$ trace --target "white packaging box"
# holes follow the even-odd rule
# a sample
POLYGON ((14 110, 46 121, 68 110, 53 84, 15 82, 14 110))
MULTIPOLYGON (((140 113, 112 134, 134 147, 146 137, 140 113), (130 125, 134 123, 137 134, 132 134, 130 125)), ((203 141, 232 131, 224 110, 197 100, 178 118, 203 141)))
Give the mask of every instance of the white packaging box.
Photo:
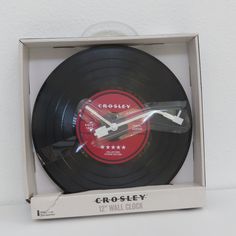
POLYGON ((174 35, 130 36, 108 37, 35 39, 20 39, 19 43, 20 49, 22 94, 23 137, 24 143, 23 161, 26 183, 26 200, 31 204, 32 219, 47 219, 95 215, 116 214, 177 209, 196 208, 203 207, 205 203, 205 173, 204 150, 203 115, 200 65, 199 38, 197 34, 180 34, 174 35), (61 190, 53 183, 42 168, 35 153, 31 136, 31 119, 33 106, 38 92, 42 84, 57 65, 70 56, 79 51, 94 45, 103 45, 106 44, 120 44, 132 46, 145 51, 156 57, 169 67, 174 73, 180 81, 185 90, 191 104, 193 119, 193 134, 192 143, 188 155, 184 164, 178 174, 169 185, 139 187, 107 190, 96 190, 79 193, 69 194, 63 194, 61 190), (104 198, 109 199, 109 203, 99 201, 104 198), (120 197, 125 200, 120 202, 120 197))

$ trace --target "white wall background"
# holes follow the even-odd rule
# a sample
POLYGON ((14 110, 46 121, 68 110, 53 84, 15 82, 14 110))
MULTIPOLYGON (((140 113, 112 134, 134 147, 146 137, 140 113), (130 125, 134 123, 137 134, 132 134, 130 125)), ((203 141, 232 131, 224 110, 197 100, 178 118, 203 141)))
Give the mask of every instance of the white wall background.
POLYGON ((236 187, 236 121, 236 62, 235 58, 236 50, 236 0, 200 0, 196 1, 182 0, 77 0, 39 0, 35 1, 29 0, 0 0, 0 136, 0 204, 8 204, 23 201, 24 197, 24 189, 22 165, 22 142, 21 137, 22 133, 20 113, 20 107, 18 39, 25 37, 61 37, 80 36, 89 25, 102 21, 120 21, 131 26, 140 34, 148 34, 194 32, 200 32, 204 104, 206 153, 207 175, 208 188, 231 188, 236 187))

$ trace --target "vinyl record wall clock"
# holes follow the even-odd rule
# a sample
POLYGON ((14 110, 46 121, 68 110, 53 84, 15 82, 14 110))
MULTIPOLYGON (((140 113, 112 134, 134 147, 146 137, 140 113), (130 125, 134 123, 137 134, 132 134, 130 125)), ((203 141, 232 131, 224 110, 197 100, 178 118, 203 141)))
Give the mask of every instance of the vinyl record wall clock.
POLYGON ((153 185, 168 184, 180 169, 187 155, 191 141, 192 127, 190 106, 184 90, 177 78, 164 64, 154 57, 140 50, 131 47, 116 45, 105 45, 92 47, 76 54, 67 59, 56 68, 49 76, 43 85, 37 97, 34 107, 32 121, 32 130, 34 146, 41 163, 48 174, 64 192, 71 193, 97 189, 107 189, 153 185))

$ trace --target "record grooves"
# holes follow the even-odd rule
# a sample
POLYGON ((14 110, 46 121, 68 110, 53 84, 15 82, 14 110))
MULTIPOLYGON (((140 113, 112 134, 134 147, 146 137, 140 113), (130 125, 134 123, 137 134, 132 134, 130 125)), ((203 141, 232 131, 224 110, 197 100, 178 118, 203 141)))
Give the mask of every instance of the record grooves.
MULTIPOLYGON (((131 105, 134 109, 142 109, 147 102, 189 101, 180 83, 173 73, 162 63, 152 56, 140 50, 126 46, 114 45, 105 45, 92 47, 76 54, 67 59, 52 72, 43 85, 37 97, 33 111, 32 124, 32 130, 34 146, 42 164, 49 176, 67 193, 79 192, 88 190, 130 187, 163 184, 169 183, 180 169, 186 157, 190 145, 192 132, 191 128, 186 132, 180 134, 157 131, 153 130, 145 123, 143 133, 121 140, 110 140, 108 144, 93 148, 90 144, 82 145, 93 141, 94 137, 86 131, 92 121, 87 123, 79 120, 78 105, 83 99, 88 99, 99 104, 101 109, 105 108, 115 115, 130 109, 131 105)), ((188 102, 187 103, 187 112, 191 122, 191 110, 188 102)), ((99 127, 102 122, 93 121, 94 126, 99 127)))

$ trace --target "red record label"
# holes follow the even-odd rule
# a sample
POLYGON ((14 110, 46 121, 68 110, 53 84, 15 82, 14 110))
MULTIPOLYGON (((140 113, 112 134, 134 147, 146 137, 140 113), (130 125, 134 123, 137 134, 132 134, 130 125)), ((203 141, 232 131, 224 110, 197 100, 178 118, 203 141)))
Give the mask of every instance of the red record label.
MULTIPOLYGON (((123 130, 122 135, 117 138, 111 139, 106 139, 106 135, 101 141, 95 136, 94 131, 103 126, 109 126, 95 116, 88 110, 83 107, 79 113, 76 123, 76 134, 80 144, 88 155, 98 161, 108 164, 117 164, 126 162, 137 156, 142 151, 146 144, 149 136, 150 130, 149 122, 142 123, 139 121, 130 122, 126 127, 121 127, 121 131, 123 130)), ((96 109, 97 113, 105 118, 107 115, 112 113, 115 117, 120 116, 125 116, 133 110, 138 111, 145 107, 133 94, 119 90, 105 90, 105 91, 96 93, 89 100, 90 107, 96 109)), ((120 132, 119 128, 117 132, 120 132)))

